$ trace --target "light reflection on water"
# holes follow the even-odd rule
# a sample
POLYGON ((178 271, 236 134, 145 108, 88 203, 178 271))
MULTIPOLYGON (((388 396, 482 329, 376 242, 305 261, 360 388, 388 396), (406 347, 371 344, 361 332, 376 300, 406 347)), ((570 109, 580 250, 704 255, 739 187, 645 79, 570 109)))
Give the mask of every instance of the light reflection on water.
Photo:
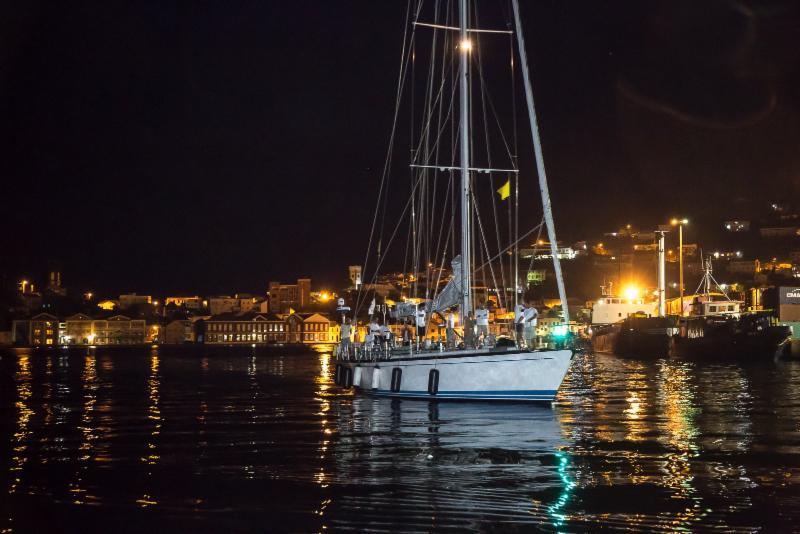
POLYGON ((0 375, 10 387, 2 389, 2 483, 9 497, 0 500, 4 532, 44 530, 60 525, 98 525, 134 530, 149 528, 201 531, 237 530, 302 531, 343 530, 428 531, 436 529, 584 531, 601 527, 664 531, 718 529, 731 530, 791 530, 800 512, 800 396, 795 385, 800 377, 799 363, 726 364, 671 360, 640 361, 601 356, 578 356, 554 407, 507 404, 437 403, 380 399, 340 390, 331 383, 336 363, 321 346, 307 353, 181 348, 164 348, 4 353, 0 359, 0 375))

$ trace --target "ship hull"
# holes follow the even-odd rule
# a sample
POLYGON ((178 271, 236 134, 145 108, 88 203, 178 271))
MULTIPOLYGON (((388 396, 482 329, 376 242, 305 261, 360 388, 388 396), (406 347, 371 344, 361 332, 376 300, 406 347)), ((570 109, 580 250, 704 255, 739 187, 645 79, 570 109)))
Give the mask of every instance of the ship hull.
POLYGON ((790 356, 791 349, 789 332, 783 327, 771 327, 757 333, 719 334, 693 338, 675 338, 675 352, 678 356, 687 357, 749 359, 770 359, 790 356))
POLYGON ((347 387, 351 385, 361 391, 375 396, 435 400, 468 400, 532 402, 552 402, 570 366, 572 350, 527 351, 514 349, 505 351, 480 350, 468 352, 458 351, 408 357, 396 357, 386 361, 368 362, 338 362, 337 367, 337 384, 347 387))

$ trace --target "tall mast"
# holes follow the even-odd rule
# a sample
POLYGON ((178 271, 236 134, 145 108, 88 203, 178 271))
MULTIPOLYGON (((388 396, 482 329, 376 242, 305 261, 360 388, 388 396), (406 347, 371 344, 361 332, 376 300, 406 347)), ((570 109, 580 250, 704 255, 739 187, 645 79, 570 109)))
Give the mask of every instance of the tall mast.
POLYGON ((552 212, 540 138, 534 103, 531 83, 520 17, 518 0, 513 0, 513 6, 522 74, 524 82, 530 124, 534 146, 536 163, 544 215, 548 233, 556 278, 565 322, 569 322, 568 306, 560 262, 558 255, 558 246, 552 212))
POLYGON ((460 41, 459 45, 460 59, 460 140, 461 190, 461 223, 462 227, 461 238, 462 260, 461 266, 462 274, 462 306, 461 313, 464 319, 472 309, 471 294, 471 268, 472 264, 471 253, 471 223, 470 181, 469 168, 470 164, 469 143, 469 58, 471 44, 469 40, 467 27, 468 17, 467 0, 460 0, 460 41))

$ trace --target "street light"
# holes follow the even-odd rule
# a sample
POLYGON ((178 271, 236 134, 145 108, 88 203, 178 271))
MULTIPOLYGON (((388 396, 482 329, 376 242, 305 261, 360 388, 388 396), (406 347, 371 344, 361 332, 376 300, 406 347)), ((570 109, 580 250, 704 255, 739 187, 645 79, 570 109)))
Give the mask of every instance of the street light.
POLYGON ((680 309, 679 313, 682 317, 684 313, 684 306, 683 308, 684 298, 683 266, 683 246, 682 231, 684 226, 688 224, 688 219, 684 218, 680 219, 674 218, 670 221, 672 226, 678 226, 679 230, 679 283, 680 305, 680 309))

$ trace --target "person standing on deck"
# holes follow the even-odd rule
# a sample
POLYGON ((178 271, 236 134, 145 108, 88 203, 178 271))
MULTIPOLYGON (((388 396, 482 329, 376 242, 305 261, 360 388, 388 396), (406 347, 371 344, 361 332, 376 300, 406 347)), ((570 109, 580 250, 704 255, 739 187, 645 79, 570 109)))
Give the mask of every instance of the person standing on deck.
POLYGON ((447 348, 454 348, 456 344, 455 319, 455 314, 452 309, 448 311, 445 317, 446 325, 446 340, 447 348))
POLYGON ((514 325, 515 336, 516 342, 518 347, 522 347, 524 340, 524 318, 525 306, 521 303, 516 306, 515 310, 514 325))
POLYGON ((535 348, 534 339, 536 336, 536 329, 538 321, 538 310, 530 304, 524 311, 524 334, 526 346, 530 349, 535 348))
POLYGON ((387 324, 384 321, 380 326, 380 334, 382 338, 382 342, 389 346, 390 346, 391 336, 391 332, 387 324))
POLYGON ((473 312, 470 311, 464 319, 463 323, 464 329, 464 346, 468 349, 472 348, 476 348, 477 344, 477 339, 475 333, 476 321, 473 312))
POLYGON ((482 300, 475 313, 477 328, 477 339, 479 339, 481 344, 485 344, 489 334, 489 311, 486 307, 484 302, 482 300))
POLYGON ((369 335, 371 339, 376 346, 380 344, 380 327, 378 323, 376 318, 372 318, 370 322, 368 327, 369 335))
POLYGON ((424 308, 419 308, 418 306, 416 313, 416 326, 418 343, 425 337, 426 331, 427 321, 426 312, 424 308))
POLYGON ((410 346, 412 338, 412 331, 407 319, 404 319, 402 325, 402 346, 410 346))
POLYGON ((341 327, 341 337, 340 350, 343 355, 348 355, 351 342, 352 330, 351 319, 347 318, 345 322, 341 327))

